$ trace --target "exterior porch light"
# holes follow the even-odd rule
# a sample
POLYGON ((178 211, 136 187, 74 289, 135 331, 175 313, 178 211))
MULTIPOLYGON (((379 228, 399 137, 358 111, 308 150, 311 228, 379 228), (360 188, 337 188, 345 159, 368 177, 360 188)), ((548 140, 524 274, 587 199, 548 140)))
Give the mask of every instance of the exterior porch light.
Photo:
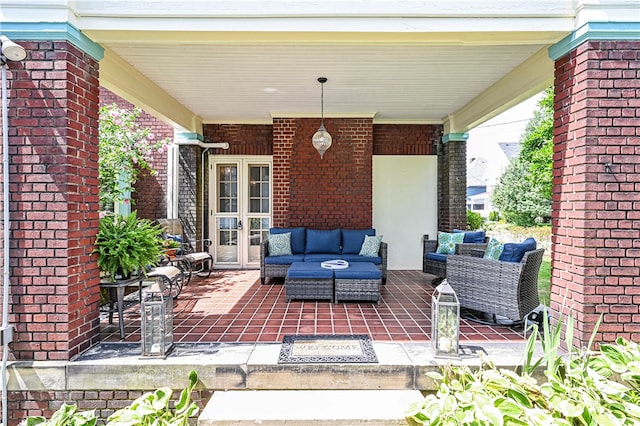
POLYGON ((459 358, 460 305, 457 296, 455 292, 445 279, 441 284, 437 286, 432 296, 432 332, 431 334, 434 357, 459 358))
POLYGON ((315 149, 319 152, 322 160, 324 154, 330 147, 332 143, 332 138, 326 129, 324 125, 323 108, 323 86, 327 81, 327 77, 320 77, 316 80, 321 84, 321 125, 316 133, 312 136, 312 142, 315 149))
POLYGON ((174 347, 173 336, 173 299, 170 289, 166 287, 163 279, 156 278, 150 286, 143 291, 141 307, 141 320, 142 358, 166 358, 174 347))

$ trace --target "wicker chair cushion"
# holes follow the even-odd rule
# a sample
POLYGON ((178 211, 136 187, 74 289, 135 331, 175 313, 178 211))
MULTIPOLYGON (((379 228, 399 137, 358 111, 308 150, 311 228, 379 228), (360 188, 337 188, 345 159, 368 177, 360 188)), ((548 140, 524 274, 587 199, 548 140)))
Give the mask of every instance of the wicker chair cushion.
POLYGON ((455 254, 456 248, 456 244, 462 244, 464 240, 464 233, 452 233, 438 232, 438 245, 435 253, 450 254, 455 254))
POLYGON ((445 263, 447 259, 447 255, 446 254, 436 253, 427 253, 425 256, 427 259, 441 262, 445 263))
POLYGON ((382 259, 380 256, 372 257, 365 256, 361 256, 358 254, 344 254, 343 253, 342 258, 343 259, 350 263, 362 262, 366 262, 378 265, 382 263, 382 259))
POLYGON ((380 249, 380 244, 382 240, 382 236, 365 236, 364 241, 360 250, 359 255, 367 257, 377 257, 380 249))
POLYGON ((334 275, 336 279, 349 279, 360 280, 381 279, 381 273, 379 269, 373 264, 368 262, 363 263, 358 263, 350 264, 349 268, 343 269, 338 269, 334 270, 334 275))
POLYGON ((485 238, 486 236, 485 231, 472 231, 456 230, 454 229, 454 233, 464 233, 463 243, 481 244, 485 242, 485 238))
POLYGON ((307 229, 306 244, 305 254, 340 254, 341 252, 340 246, 341 240, 341 233, 340 229, 330 230, 319 230, 307 229))
POLYGON ((360 251, 365 238, 365 236, 375 236, 375 229, 351 230, 345 229, 341 229, 342 241, 342 254, 358 254, 360 251))
POLYGON ((295 228, 270 228, 270 235, 278 234, 291 233, 291 248, 292 254, 301 254, 305 252, 306 240, 306 229, 303 227, 299 227, 295 228))
POLYGON ((268 239, 269 247, 269 254, 272 256, 287 256, 292 255, 291 246, 291 235, 290 231, 285 233, 277 234, 273 234, 269 235, 268 239))
POLYGON ((292 264, 287 273, 287 279, 294 278, 294 279, 307 278, 322 278, 333 279, 333 270, 329 269, 322 268, 320 262, 297 262, 292 264))
POLYGON ((288 256, 268 256, 264 258, 264 263, 268 265, 287 265, 296 262, 303 262, 306 255, 300 254, 295 254, 288 256))
POLYGON ((520 262, 526 252, 531 251, 536 249, 537 244, 534 238, 528 238, 521 243, 505 243, 504 248, 500 256, 499 260, 510 262, 520 262))

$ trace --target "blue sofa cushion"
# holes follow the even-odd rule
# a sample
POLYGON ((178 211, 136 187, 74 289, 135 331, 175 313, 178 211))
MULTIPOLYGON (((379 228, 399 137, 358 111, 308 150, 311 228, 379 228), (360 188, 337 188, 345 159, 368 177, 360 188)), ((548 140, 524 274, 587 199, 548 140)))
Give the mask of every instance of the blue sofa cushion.
POLYGON ((326 254, 305 254, 304 257, 304 261, 307 262, 322 262, 332 260, 342 259, 342 255, 330 254, 324 253, 326 254))
POLYGON ((382 258, 378 256, 379 257, 368 257, 362 256, 355 254, 344 254, 343 253, 342 258, 351 264, 352 263, 363 262, 367 262, 372 263, 378 265, 382 263, 382 258))
POLYGON ((342 243, 342 254, 358 254, 360 251, 365 238, 365 236, 375 236, 375 229, 351 230, 345 229, 341 229, 342 243))
POLYGON ((295 262, 304 262, 304 254, 294 254, 294 255, 284 256, 269 256, 265 257, 265 264, 279 264, 277 265, 291 264, 295 262))
POLYGON ((480 244, 485 243, 485 238, 486 236, 485 231, 470 231, 456 230, 454 229, 453 233, 464 233, 463 243, 469 243, 480 244))
POLYGON ((348 268, 344 269, 335 269, 334 272, 335 279, 362 279, 364 280, 381 279, 381 272, 376 266, 371 263, 367 262, 362 262, 360 263, 356 263, 350 264, 348 268))
POLYGON ((330 230, 319 230, 307 229, 305 254, 340 254, 341 252, 340 248, 341 238, 341 234, 340 229, 330 230))
POLYGON ((537 245, 535 239, 530 237, 525 240, 521 243, 505 243, 502 253, 499 258, 499 260, 511 262, 520 262, 527 251, 535 250, 537 245))
POLYGON ((447 256, 446 254, 436 253, 427 253, 425 256, 427 259, 435 261, 446 262, 447 258, 447 256))
POLYGON ((298 262, 292 264, 287 273, 287 278, 324 278, 333 279, 333 269, 328 269, 322 268, 320 262, 298 262))
POLYGON ((291 233, 291 240, 290 242, 292 254, 301 254, 305 252, 306 240, 306 229, 303 227, 297 227, 295 228, 270 228, 270 234, 281 234, 289 232, 291 233))

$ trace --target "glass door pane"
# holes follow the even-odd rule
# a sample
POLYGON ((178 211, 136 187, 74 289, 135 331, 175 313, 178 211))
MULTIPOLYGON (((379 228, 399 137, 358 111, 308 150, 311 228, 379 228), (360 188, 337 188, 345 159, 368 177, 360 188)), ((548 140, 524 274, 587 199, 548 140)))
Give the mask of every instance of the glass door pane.
POLYGON ((216 221, 216 231, 217 235, 216 242, 216 262, 238 262, 238 219, 229 217, 218 217, 216 221))
POLYGON ((247 170, 247 191, 248 197, 246 221, 249 225, 247 236, 247 264, 257 264, 260 260, 260 243, 267 238, 270 225, 270 167, 266 164, 249 164, 247 170))

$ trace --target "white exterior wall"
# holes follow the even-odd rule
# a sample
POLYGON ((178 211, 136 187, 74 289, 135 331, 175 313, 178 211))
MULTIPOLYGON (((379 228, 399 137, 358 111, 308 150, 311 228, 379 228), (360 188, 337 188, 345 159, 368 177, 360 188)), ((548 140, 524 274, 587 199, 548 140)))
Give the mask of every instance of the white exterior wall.
POLYGON ((388 270, 422 270, 422 236, 427 233, 434 238, 437 233, 437 156, 373 156, 373 225, 377 232, 389 246, 388 257, 388 270))

